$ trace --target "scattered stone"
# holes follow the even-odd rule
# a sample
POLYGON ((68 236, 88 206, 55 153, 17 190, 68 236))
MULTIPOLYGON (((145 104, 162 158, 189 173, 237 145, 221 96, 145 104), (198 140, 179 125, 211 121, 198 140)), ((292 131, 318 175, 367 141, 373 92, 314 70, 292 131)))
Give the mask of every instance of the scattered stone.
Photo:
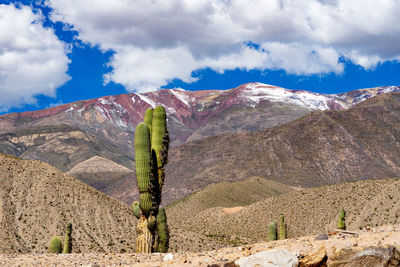
POLYGON ((170 253, 166 254, 163 258, 164 263, 166 261, 170 261, 174 259, 174 257, 172 253, 170 253))
POLYGON ((342 249, 336 252, 329 258, 327 263, 329 267, 382 267, 391 267, 400 266, 400 252, 393 246, 388 246, 386 247, 376 247, 358 248, 342 249))
POLYGON ((324 246, 322 246, 313 251, 308 255, 307 255, 303 258, 299 260, 299 266, 302 267, 316 267, 320 266, 327 261, 326 250, 324 246))
POLYGON ((326 234, 320 234, 313 240, 328 240, 329 238, 330 237, 326 234))
POLYGON ((250 256, 241 258, 235 261, 235 264, 240 267, 251 267, 255 266, 262 267, 275 267, 273 266, 280 267, 284 266, 287 267, 298 267, 298 260, 296 256, 291 252, 287 250, 283 249, 275 249, 273 250, 263 251, 250 256))

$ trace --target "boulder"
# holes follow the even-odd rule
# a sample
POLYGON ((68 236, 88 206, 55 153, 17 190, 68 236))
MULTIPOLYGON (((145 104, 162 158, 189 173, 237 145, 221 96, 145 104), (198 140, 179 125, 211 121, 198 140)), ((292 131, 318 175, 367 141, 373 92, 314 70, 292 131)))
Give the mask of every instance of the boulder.
POLYGON ((336 252, 328 259, 327 266, 331 267, 389 267, 400 266, 400 254, 398 250, 393 246, 389 246, 385 247, 378 247, 356 248, 350 248, 342 249, 336 252))
POLYGON ((302 267, 315 267, 324 266, 324 265, 326 262, 327 261, 326 250, 324 246, 322 246, 311 252, 303 258, 299 260, 299 266, 302 267))
POLYGON ((287 250, 283 249, 274 249, 271 250, 260 252, 250 256, 241 258, 235 261, 235 264, 240 267, 255 267, 253 266, 262 267, 298 267, 298 260, 295 254, 287 250))

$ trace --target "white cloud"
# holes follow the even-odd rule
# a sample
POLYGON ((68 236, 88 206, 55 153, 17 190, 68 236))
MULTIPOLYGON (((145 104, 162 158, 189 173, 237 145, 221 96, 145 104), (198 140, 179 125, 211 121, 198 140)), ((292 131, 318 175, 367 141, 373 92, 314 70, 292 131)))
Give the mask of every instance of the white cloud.
POLYGON ((56 89, 67 81, 69 77, 66 73, 69 61, 64 44, 57 39, 52 29, 42 27, 41 14, 34 14, 30 7, 25 6, 21 8, 17 8, 13 5, 0 5, 0 111, 6 111, 12 107, 28 103, 32 104, 36 103, 35 96, 39 95, 54 96, 56 89))
POLYGON ((189 82, 194 80, 191 75, 194 70, 208 67, 220 72, 236 68, 249 69, 283 69, 290 73, 307 75, 317 73, 343 73, 343 67, 338 58, 343 57, 367 69, 373 69, 378 63, 390 60, 398 60, 400 56, 400 2, 396 0, 383 0, 378 2, 370 0, 268 0, 170 0, 166 1, 158 0, 47 0, 47 4, 53 8, 52 19, 68 23, 79 32, 79 38, 85 42, 98 46, 103 50, 112 50, 116 52, 110 62, 113 71, 105 75, 105 81, 112 81, 123 84, 129 90, 147 90, 160 87, 174 78, 189 82), (259 50, 243 46, 249 41, 261 45, 259 50))

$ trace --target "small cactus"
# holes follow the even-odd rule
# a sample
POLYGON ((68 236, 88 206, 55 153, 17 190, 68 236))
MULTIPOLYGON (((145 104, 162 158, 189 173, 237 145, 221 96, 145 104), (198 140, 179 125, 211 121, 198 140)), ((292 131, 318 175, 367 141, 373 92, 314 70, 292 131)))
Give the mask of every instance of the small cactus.
POLYGON ((54 253, 58 254, 62 253, 63 248, 62 239, 60 236, 56 236, 52 238, 51 238, 48 249, 50 253, 54 253))
POLYGON ((132 209, 134 214, 137 219, 141 218, 140 217, 140 212, 139 201, 134 201, 132 204, 132 209))
POLYGON ((338 229, 342 230, 346 230, 345 218, 346 214, 345 210, 342 208, 339 214, 338 225, 338 229))
POLYGON ((63 252, 64 254, 68 254, 72 252, 72 223, 68 223, 66 229, 65 237, 64 239, 63 252))
POLYGON ((285 221, 284 220, 284 215, 282 214, 280 214, 280 218, 279 235, 279 239, 282 240, 287 238, 287 225, 285 221))
POLYGON ((273 241, 277 240, 277 223, 275 222, 271 222, 268 226, 268 236, 267 234, 268 241, 273 241))

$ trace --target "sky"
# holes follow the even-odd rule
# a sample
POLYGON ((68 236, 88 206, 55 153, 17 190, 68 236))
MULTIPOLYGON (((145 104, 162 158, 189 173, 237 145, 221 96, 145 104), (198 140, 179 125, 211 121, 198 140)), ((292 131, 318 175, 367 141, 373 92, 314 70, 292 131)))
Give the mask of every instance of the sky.
POLYGON ((400 85, 400 0, 390 0, 189 0, 20 0, 16 1, 0 0, 0 114, 36 110, 80 100, 132 92, 140 93, 168 88, 181 88, 187 90, 228 89, 250 82, 260 82, 290 89, 299 89, 322 93, 339 93, 357 89, 388 85, 400 85))

